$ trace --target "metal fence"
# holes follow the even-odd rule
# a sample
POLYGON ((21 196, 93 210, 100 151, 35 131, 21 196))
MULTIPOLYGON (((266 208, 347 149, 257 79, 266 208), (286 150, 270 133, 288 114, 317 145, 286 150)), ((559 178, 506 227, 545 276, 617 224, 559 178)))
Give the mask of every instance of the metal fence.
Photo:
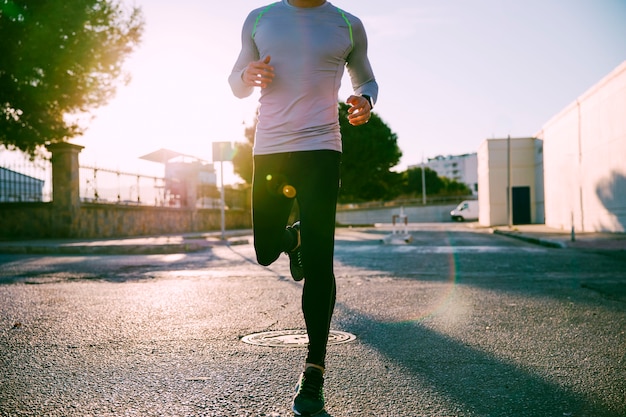
MULTIPOLYGON (((186 198, 186 187, 184 178, 167 178, 98 167, 80 165, 79 170, 79 194, 82 202, 89 203, 186 208, 189 203, 186 198)), ((0 149, 0 203, 29 202, 51 202, 53 197, 52 182, 52 165, 50 160, 43 157, 32 159, 23 153, 0 149)), ((196 208, 221 208, 220 192, 215 184, 200 182, 196 191, 196 208)), ((230 209, 245 209, 249 207, 249 195, 247 190, 226 187, 225 198, 226 207, 230 209)))
POLYGON ((26 156, 10 152, 0 154, 0 202, 50 202, 52 198, 52 168, 49 160, 41 159, 31 160, 26 156))
MULTIPOLYGON (((91 166, 80 166, 80 197, 82 202, 89 202, 107 204, 154 206, 177 208, 187 207, 186 188, 184 178, 170 178, 151 176, 91 166)), ((221 207, 220 192, 214 184, 201 183, 197 185, 195 208, 212 208, 216 209, 221 207)), ((225 193, 226 207, 232 209, 243 209, 247 207, 248 193, 244 190, 226 188, 225 193)))
POLYGON ((165 179, 161 177, 150 176, 91 166, 80 166, 79 176, 80 180, 80 197, 82 202, 106 203, 132 205, 166 206, 166 194, 165 179))

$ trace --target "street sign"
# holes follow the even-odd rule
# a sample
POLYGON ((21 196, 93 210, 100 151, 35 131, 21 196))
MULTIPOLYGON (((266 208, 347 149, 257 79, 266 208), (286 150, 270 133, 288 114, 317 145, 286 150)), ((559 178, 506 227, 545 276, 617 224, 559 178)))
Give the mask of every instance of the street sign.
POLYGON ((213 162, 224 161, 232 161, 234 154, 234 149, 231 142, 213 142, 212 144, 213 162))

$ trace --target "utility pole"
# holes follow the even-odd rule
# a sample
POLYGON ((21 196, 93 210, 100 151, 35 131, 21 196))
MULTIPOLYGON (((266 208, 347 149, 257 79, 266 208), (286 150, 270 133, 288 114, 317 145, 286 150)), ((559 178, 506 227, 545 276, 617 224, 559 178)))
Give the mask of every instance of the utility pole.
POLYGON ((422 201, 423 205, 426 205, 427 198, 426 197, 426 190, 425 171, 425 166, 424 157, 422 154, 422 167, 421 171, 422 189, 422 201))
POLYGON ((221 212, 221 240, 225 240, 225 201, 224 178, 223 167, 224 161, 220 159, 220 180, 221 184, 220 188, 221 206, 220 204, 221 212))
POLYGON ((508 134, 507 141, 507 207, 508 227, 512 229, 512 183, 511 185, 512 179, 512 163, 511 138, 508 134))

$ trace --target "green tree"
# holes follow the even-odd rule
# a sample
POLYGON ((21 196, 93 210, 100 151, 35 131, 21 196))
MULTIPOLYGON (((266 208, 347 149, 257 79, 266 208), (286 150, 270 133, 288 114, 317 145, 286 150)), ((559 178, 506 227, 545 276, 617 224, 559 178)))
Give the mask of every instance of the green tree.
POLYGON ((343 147, 342 168, 342 183, 339 198, 340 202, 352 202, 394 199, 400 192, 402 175, 389 170, 400 161, 402 153, 397 144, 397 137, 374 111, 368 124, 357 126, 350 125, 347 119, 349 105, 340 102, 339 109, 339 118, 341 129, 343 147))
POLYGON ((441 177, 444 185, 444 191, 445 195, 450 196, 458 195, 463 196, 473 194, 469 187, 465 184, 452 179, 445 177, 441 177))
POLYGON ((244 135, 248 142, 235 142, 235 153, 232 160, 234 173, 238 175, 248 184, 252 184, 253 172, 253 159, 252 154, 257 122, 255 117, 255 122, 250 126, 246 126, 244 130, 244 135))
MULTIPOLYGON (((450 179, 446 177, 439 177, 436 172, 426 167, 424 173, 427 196, 442 196, 465 195, 470 195, 471 191, 466 185, 455 180, 450 179)), ((422 167, 407 169, 403 174, 403 189, 402 194, 409 197, 422 196, 422 167)))
MULTIPOLYGON (((404 172, 405 180, 405 187, 402 193, 409 196, 422 195, 422 168, 411 168, 404 172)), ((441 179, 437 174, 437 173, 429 168, 425 168, 424 176, 426 188, 428 195, 436 195, 443 187, 443 183, 441 179)))
POLYGON ((113 96, 123 74, 122 63, 140 41, 144 23, 140 8, 125 9, 117 0, 66 0, 60 1, 0 0, 0 99, 0 144, 9 149, 19 149, 33 155, 42 144, 60 142, 82 134, 86 128, 79 121, 91 110, 105 104, 113 96))

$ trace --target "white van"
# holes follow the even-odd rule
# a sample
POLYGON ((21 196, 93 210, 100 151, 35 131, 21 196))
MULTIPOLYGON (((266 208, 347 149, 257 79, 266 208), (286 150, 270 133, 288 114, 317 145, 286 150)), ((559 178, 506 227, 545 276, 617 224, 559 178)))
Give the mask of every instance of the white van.
POLYGON ((458 205, 455 209, 450 212, 452 220, 461 222, 471 220, 478 220, 479 214, 479 208, 477 200, 465 200, 458 205))

